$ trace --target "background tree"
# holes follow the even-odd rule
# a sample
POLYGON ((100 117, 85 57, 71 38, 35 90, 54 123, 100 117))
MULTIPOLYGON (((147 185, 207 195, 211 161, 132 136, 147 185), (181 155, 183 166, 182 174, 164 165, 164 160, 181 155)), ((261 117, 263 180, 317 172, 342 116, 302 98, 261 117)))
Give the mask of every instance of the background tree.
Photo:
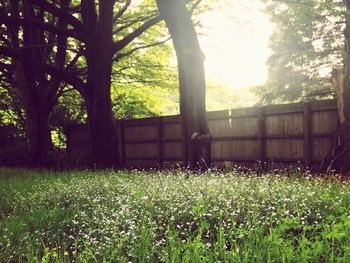
MULTIPOLYGON (((44 12, 36 8, 28 1, 17 1, 13 0, 8 3, 1 6, 1 11, 0 15, 4 25, 1 29, 3 34, 1 40, 2 44, 1 51, 3 63, 1 63, 3 79, 2 87, 6 88, 13 103, 12 105, 16 105, 16 114, 21 117, 23 108, 25 119, 25 132, 28 143, 32 165, 43 165, 48 152, 52 147, 51 134, 49 126, 49 116, 59 96, 63 91, 65 86, 62 80, 56 77, 50 77, 41 68, 46 67, 50 70, 62 70, 66 64, 67 38, 65 35, 56 35, 50 32, 46 32, 43 28, 35 27, 34 24, 43 24, 47 20, 63 30, 67 27, 67 23, 62 19, 56 19, 52 16, 45 16, 44 12), (33 67, 33 62, 37 65, 39 67, 33 67), (11 57, 11 59, 5 58, 7 56, 11 57)), ((59 3, 63 8, 67 8, 69 4, 69 0, 60 0, 59 3)))
POLYGON ((261 96, 263 102, 268 103, 282 101, 296 101, 304 99, 326 98, 336 94, 340 125, 333 148, 323 162, 322 169, 331 169, 336 168, 346 171, 350 171, 350 126, 349 122, 350 114, 350 59, 349 38, 350 34, 349 15, 350 1, 316 0, 300 1, 278 0, 266 1, 268 14, 276 25, 275 31, 271 39, 271 46, 273 53, 268 62, 269 70, 269 79, 265 86, 256 88, 256 92, 261 96))
POLYGON ((276 26, 270 41, 270 47, 273 53, 268 60, 268 80, 266 84, 255 88, 255 92, 260 96, 263 103, 307 100, 321 98, 328 98, 333 96, 334 92, 331 87, 330 76, 333 68, 338 67, 342 67, 342 63, 344 54, 344 36, 343 32, 345 23, 345 9, 342 1, 324 0, 326 1, 314 0, 301 0, 297 1, 283 0, 267 0, 265 9, 271 20, 276 26))
POLYGON ((131 42, 138 38, 141 34, 161 20, 156 9, 152 9, 151 5, 142 15, 133 13, 138 8, 131 8, 131 1, 116 2, 109 0, 101 0, 97 2, 90 0, 82 0, 80 8, 77 12, 77 18, 72 14, 62 9, 54 2, 38 0, 30 0, 34 4, 58 17, 66 19, 74 29, 74 35, 69 35, 83 43, 84 47, 83 55, 87 65, 86 74, 86 83, 83 88, 78 89, 83 96, 86 102, 92 143, 92 161, 99 166, 109 166, 118 164, 117 141, 112 111, 111 96, 111 84, 112 64, 136 51, 146 46, 140 45, 131 50, 127 48, 131 42))
MULTIPOLYGON (((92 161, 101 166, 108 166, 117 164, 116 134, 114 130, 114 126, 111 101, 110 97, 112 64, 147 46, 141 44, 131 49, 127 46, 145 31, 161 20, 154 5, 150 6, 150 1, 143 1, 148 5, 147 9, 137 8, 131 5, 131 1, 118 2, 107 0, 101 0, 97 2, 88 0, 83 0, 67 7, 56 1, 34 0, 27 0, 41 13, 53 17, 53 21, 34 21, 26 18, 22 19, 15 17, 14 19, 17 24, 29 24, 37 30, 54 33, 58 37, 69 38, 71 44, 78 47, 79 51, 73 54, 73 62, 62 70, 54 70, 41 62, 40 68, 43 72, 52 76, 58 76, 64 81, 75 87, 85 99, 92 141, 92 150, 93 156, 92 161), (75 64, 81 60, 88 65, 85 69, 76 70, 75 64), (52 22, 60 20, 69 25, 67 29, 52 22), (133 11, 143 10, 142 14, 133 11)), ((2 54, 23 59, 17 50, 2 49, 2 54)), ((39 69, 38 60, 26 58, 27 62, 39 69)), ((159 38, 154 42, 163 42, 159 38)))
MULTIPOLYGON (((177 57, 179 73, 180 103, 180 111, 184 140, 184 154, 185 158, 184 163, 188 165, 190 169, 207 168, 211 165, 211 138, 206 117, 205 96, 205 78, 203 60, 204 62, 204 55, 201 51, 194 25, 191 19, 191 13, 186 7, 185 1, 181 0, 156 0, 159 11, 166 23, 173 41, 177 57)), ((201 1, 197 1, 194 5, 198 4, 201 1)))
POLYGON ((348 0, 344 1, 347 13, 346 18, 346 24, 344 33, 345 37, 345 51, 346 51, 344 63, 344 79, 340 79, 337 91, 338 109, 340 124, 340 143, 342 144, 338 145, 339 151, 335 157, 334 156, 334 161, 338 161, 337 158, 340 159, 341 166, 344 171, 350 172, 350 15, 350 1, 348 0))
MULTIPOLYGON (((31 43, 32 54, 37 51, 34 47, 51 47, 51 52, 46 61, 35 55, 30 56, 18 48, 11 46, 11 41, 7 41, 10 45, 0 48, 3 58, 8 57, 22 64, 28 65, 28 73, 31 68, 36 71, 38 76, 44 76, 48 81, 55 80, 60 90, 53 97, 51 92, 47 94, 50 106, 41 111, 49 116, 56 102, 60 102, 55 111, 55 126, 68 116, 69 110, 61 105, 64 100, 59 98, 65 88, 72 86, 77 89, 84 98, 91 132, 93 160, 97 165, 108 166, 117 164, 116 142, 111 107, 111 75, 116 67, 112 67, 131 55, 139 52, 143 59, 147 53, 144 49, 153 47, 166 41, 166 38, 160 37, 156 31, 149 30, 142 38, 142 33, 149 29, 161 19, 155 6, 152 1, 143 1, 133 5, 130 1, 115 2, 106 0, 94 1, 87 0, 67 2, 44 0, 29 0, 25 3, 13 1, 13 7, 17 2, 19 7, 30 6, 35 17, 24 16, 24 12, 13 13, 6 11, 2 12, 2 19, 8 27, 17 29, 20 33, 27 28, 32 32, 40 32, 45 38, 44 42, 31 43), (65 55, 60 67, 56 67, 55 56, 60 52, 65 55), (58 39, 66 42, 62 45, 58 44, 58 39), (35 16, 40 15, 40 19, 35 16)), ((17 36, 19 43, 24 43, 24 34, 19 33, 17 36)), ((118 98, 133 98, 129 95, 116 93, 118 98)), ((138 100, 139 104, 138 111, 145 105, 145 100, 138 100)), ((157 114, 154 112, 144 111, 144 114, 157 114)), ((50 132, 47 132, 50 143, 45 145, 51 145, 50 132)), ((45 83, 38 81, 31 82, 36 84, 45 83)), ((199 125, 201 132, 206 129, 199 125)), ((121 72, 123 68, 121 66, 117 71, 121 72)), ((197 7, 198 1, 192 7, 197 7)), ((40 92, 46 89, 40 87, 40 92)), ((6 37, 1 40, 12 39, 6 37)), ((15 75, 18 80, 20 74, 15 75)), ((143 82, 148 82, 147 78, 143 82)))

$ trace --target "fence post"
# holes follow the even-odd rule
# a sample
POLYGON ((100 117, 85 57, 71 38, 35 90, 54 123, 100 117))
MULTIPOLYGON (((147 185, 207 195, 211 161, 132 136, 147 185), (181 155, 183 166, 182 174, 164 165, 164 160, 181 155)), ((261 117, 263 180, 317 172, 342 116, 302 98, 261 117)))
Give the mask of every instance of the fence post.
POLYGON ((157 130, 158 135, 157 139, 158 149, 158 160, 159 168, 162 169, 163 169, 163 126, 162 128, 163 122, 163 118, 161 117, 158 118, 157 128, 158 132, 157 130))
POLYGON ((303 125, 304 145, 304 160, 305 166, 311 168, 312 162, 312 138, 311 109, 310 102, 305 102, 303 106, 303 125))
POLYGON ((258 117, 258 131, 259 149, 259 154, 258 158, 264 168, 265 165, 266 159, 266 144, 265 129, 266 131, 265 122, 265 106, 264 108, 263 106, 259 108, 258 117))

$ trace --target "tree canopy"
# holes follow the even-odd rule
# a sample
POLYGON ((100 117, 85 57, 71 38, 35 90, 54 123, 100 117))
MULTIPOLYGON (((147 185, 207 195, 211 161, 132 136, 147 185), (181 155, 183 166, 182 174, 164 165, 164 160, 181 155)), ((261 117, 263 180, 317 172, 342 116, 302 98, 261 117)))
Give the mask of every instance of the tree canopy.
MULTIPOLYGON (((92 162, 102 166, 115 164, 119 161, 116 146, 118 139, 114 129, 114 118, 141 117, 160 114, 164 109, 175 112, 178 107, 174 102, 178 99, 175 91, 177 74, 174 67, 169 66, 168 60, 172 55, 172 47, 164 44, 170 39, 164 23, 159 22, 164 18, 159 15, 155 1, 147 0, 139 1, 77 0, 38 0, 18 1, 14 0, 2 5, 0 11, 2 36, 0 49, 1 63, 1 91, 4 98, 2 106, 12 110, 2 118, 3 122, 10 120, 18 125, 20 119, 24 133, 31 150, 30 154, 34 163, 41 164, 52 147, 51 129, 62 132, 62 126, 72 121, 88 121, 90 131, 92 162)), ((190 12, 196 9, 201 1, 187 2, 190 12)))
POLYGON ((259 95, 264 103, 280 102, 285 101, 296 101, 330 97, 334 94, 331 88, 330 77, 333 68, 341 68, 344 56, 344 33, 346 10, 342 1, 326 0, 300 0, 296 1, 284 0, 265 0, 266 6, 265 10, 271 20, 275 25, 275 29, 270 40, 270 46, 272 53, 267 62, 268 68, 268 80, 266 84, 255 88, 255 92, 259 95))

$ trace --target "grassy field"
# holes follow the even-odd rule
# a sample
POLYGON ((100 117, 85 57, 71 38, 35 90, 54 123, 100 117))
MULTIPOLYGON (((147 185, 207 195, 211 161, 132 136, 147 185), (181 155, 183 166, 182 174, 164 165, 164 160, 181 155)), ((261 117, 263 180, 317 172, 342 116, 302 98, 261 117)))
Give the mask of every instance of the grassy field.
POLYGON ((233 172, 223 175, 212 173, 187 176, 181 172, 115 172, 111 171, 97 172, 84 171, 60 173, 6 169, 0 169, 0 262, 164 262, 350 262, 350 184, 336 179, 324 179, 297 174, 291 175, 267 174, 263 176, 233 172))

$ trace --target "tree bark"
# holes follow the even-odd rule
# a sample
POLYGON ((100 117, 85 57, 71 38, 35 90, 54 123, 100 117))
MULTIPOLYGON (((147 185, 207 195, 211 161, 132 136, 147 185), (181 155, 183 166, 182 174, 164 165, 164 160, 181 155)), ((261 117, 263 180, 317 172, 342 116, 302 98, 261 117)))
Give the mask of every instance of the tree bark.
POLYGON ((51 136, 51 130, 49 124, 49 112, 51 111, 45 110, 46 111, 38 110, 38 106, 34 108, 29 110, 28 107, 25 112, 26 116, 26 135, 28 140, 29 152, 31 159, 30 161, 32 166, 36 167, 39 166, 45 166, 50 165, 50 161, 48 156, 48 152, 50 152, 53 148, 51 136))
POLYGON ((180 99, 180 112, 182 124, 184 143, 184 162, 185 166, 192 170, 205 170, 211 166, 211 137, 206 117, 205 96, 204 54, 202 53, 194 26, 191 17, 191 13, 186 9, 185 1, 181 0, 156 0, 160 14, 164 19, 171 35, 177 56, 179 75, 180 99))
POLYGON ((87 98, 88 120, 91 138, 92 163, 98 167, 110 167, 119 165, 118 160, 118 143, 116 129, 113 117, 110 92, 111 82, 112 60, 112 53, 108 49, 105 43, 97 41, 95 44, 87 49, 88 54, 87 58, 88 66, 87 93, 87 98))
MULTIPOLYGON (((53 76, 49 81, 45 73, 32 65, 31 61, 46 61, 54 57, 54 68, 59 69, 63 68, 65 64, 67 40, 67 36, 55 36, 46 37, 45 32, 41 29, 28 26, 23 26, 23 50, 21 54, 29 59, 27 60, 13 59, 14 72, 13 76, 15 92, 21 102, 23 108, 25 113, 25 127, 26 137, 28 144, 30 165, 35 166, 44 166, 48 165, 48 152, 53 149, 49 120, 50 114, 56 102, 57 93, 62 82, 53 76), (49 41, 55 41, 57 46, 57 52, 53 53, 44 48, 49 41)), ((44 22, 44 14, 42 10, 35 10, 33 5, 26 1, 22 1, 21 10, 24 18, 40 22, 44 22)), ((13 49, 20 49, 19 34, 18 27, 14 26, 12 37, 13 49)), ((19 5, 15 1, 11 1, 11 15, 15 20, 19 15, 19 5)), ((66 28, 67 24, 60 19, 56 23, 62 28, 66 28)), ((60 0, 62 5, 67 6, 70 0, 60 0)))
MULTIPOLYGON (((49 123, 49 117, 52 110, 52 106, 50 103, 48 98, 42 98, 40 92, 35 92, 29 83, 25 76, 25 71, 23 64, 20 62, 15 62, 16 67, 13 76, 17 94, 20 100, 25 113, 25 132, 28 145, 29 155, 29 165, 36 167, 48 165, 48 152, 53 148, 51 136, 51 131, 49 123)), ((37 87, 37 91, 41 90, 44 87, 37 87)))
POLYGON ((342 156, 341 162, 342 164, 342 170, 346 172, 350 172, 350 20, 349 16, 350 8, 350 0, 345 0, 346 8, 348 13, 346 17, 345 37, 345 41, 346 55, 344 65, 344 81, 341 102, 341 108, 339 112, 341 112, 340 118, 341 124, 340 131, 342 147, 341 146, 342 156))
POLYGON ((119 165, 118 144, 116 129, 113 117, 110 92, 111 88, 111 79, 113 55, 113 41, 112 37, 113 19, 113 9, 114 1, 110 0, 100 1, 98 20, 97 15, 96 4, 90 0, 82 0, 82 15, 83 23, 89 35, 86 45, 86 55, 88 72, 87 80, 86 101, 88 113, 88 120, 91 138, 91 150, 92 164, 100 168, 117 166, 119 165))

